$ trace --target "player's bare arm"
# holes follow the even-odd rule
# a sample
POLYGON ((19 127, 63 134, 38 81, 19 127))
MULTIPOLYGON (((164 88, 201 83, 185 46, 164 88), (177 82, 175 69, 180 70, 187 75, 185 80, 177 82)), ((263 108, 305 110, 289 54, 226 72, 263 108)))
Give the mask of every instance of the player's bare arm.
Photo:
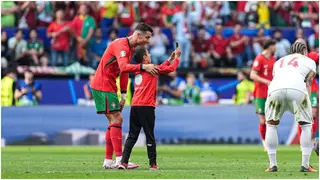
POLYGON ((255 81, 269 85, 271 81, 267 79, 263 78, 258 75, 258 71, 256 70, 251 70, 250 74, 250 78, 255 81))
POLYGON ((312 71, 310 71, 307 76, 305 80, 307 89, 309 96, 311 95, 311 87, 314 76, 315 78, 315 73, 312 71))

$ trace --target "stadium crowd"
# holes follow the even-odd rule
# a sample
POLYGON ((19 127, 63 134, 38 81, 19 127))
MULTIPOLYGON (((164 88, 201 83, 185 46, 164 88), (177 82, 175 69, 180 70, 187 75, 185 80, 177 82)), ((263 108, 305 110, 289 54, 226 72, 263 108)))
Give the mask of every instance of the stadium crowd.
MULTIPOLYGON (((1 65, 3 72, 8 67, 19 65, 36 66, 67 66, 77 61, 89 67, 96 68, 102 55, 109 43, 119 36, 118 28, 129 28, 128 34, 130 34, 137 23, 142 21, 154 27, 154 33, 148 47, 154 64, 159 64, 168 58, 173 46, 167 34, 162 31, 165 27, 171 32, 173 41, 178 41, 182 52, 180 68, 234 67, 241 68, 250 66, 252 61, 256 55, 262 52, 262 43, 269 39, 275 39, 277 50, 275 55, 277 59, 288 54, 290 41, 282 37, 281 27, 290 27, 297 28, 295 38, 304 38, 308 40, 309 50, 314 51, 319 51, 319 2, 313 1, 297 1, 293 2, 275 1, 270 2, 244 1, 220 1, 202 2, 198 1, 182 2, 173 1, 145 2, 120 2, 98 1, 94 2, 56 1, 21 1, 17 2, 9 1, 1 1, 1 27, 6 28, 16 28, 15 35, 11 38, 2 28, 1 35, 1 65), (46 50, 43 40, 39 38, 37 29, 46 27, 46 35, 50 40, 50 48, 46 50), (242 34, 242 27, 250 29, 258 29, 256 36, 250 37, 242 34), (229 37, 224 36, 223 31, 226 27, 233 28, 233 34, 229 37), (315 32, 308 37, 304 36, 303 28, 312 28, 315 32), (272 27, 278 27, 272 30, 272 36, 266 35, 265 30, 272 27), (27 39, 22 29, 29 29, 29 35, 27 39), (208 29, 214 29, 214 34, 210 34, 208 29), (107 38, 102 34, 108 29, 107 38)), ((184 80, 175 72, 170 74, 170 78, 159 87, 159 102, 165 104, 198 103, 216 103, 219 99, 218 92, 206 78, 201 77, 197 79, 194 74, 189 73, 184 80)), ((238 76, 239 82, 244 78, 241 72, 238 76)))

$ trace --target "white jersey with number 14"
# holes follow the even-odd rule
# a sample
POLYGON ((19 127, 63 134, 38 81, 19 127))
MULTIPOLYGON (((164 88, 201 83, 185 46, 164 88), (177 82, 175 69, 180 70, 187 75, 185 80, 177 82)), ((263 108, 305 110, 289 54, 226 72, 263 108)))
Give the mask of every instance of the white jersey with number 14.
POLYGON ((304 82, 307 75, 310 71, 316 72, 316 65, 314 61, 306 56, 299 54, 291 54, 280 59, 274 64, 273 73, 273 79, 268 88, 268 94, 276 90, 286 88, 296 89, 303 92, 308 95, 305 82, 304 82))

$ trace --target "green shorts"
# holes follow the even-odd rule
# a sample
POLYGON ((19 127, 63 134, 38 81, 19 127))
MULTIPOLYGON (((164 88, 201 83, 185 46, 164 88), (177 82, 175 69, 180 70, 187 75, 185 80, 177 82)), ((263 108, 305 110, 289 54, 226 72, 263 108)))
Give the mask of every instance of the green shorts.
POLYGON ((317 92, 311 92, 310 100, 311 102, 311 106, 314 107, 318 107, 318 99, 317 92))
POLYGON ((254 98, 254 103, 257 115, 258 114, 264 115, 265 113, 265 108, 266 98, 254 98))
POLYGON ((120 111, 120 104, 118 98, 118 97, 115 93, 109 92, 105 92, 97 90, 92 89, 92 93, 96 108, 97 113, 100 114, 106 114, 117 111, 120 111))

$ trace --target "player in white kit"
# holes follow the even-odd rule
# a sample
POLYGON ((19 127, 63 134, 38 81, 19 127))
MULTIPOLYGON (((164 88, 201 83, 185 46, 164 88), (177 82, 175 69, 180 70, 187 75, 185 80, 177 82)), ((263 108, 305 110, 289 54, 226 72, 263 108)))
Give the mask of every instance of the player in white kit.
POLYGON ((278 143, 277 127, 284 112, 288 111, 294 114, 294 118, 300 125, 302 129, 302 133, 300 139, 300 143, 302 154, 302 165, 300 171, 303 172, 317 172, 310 166, 309 161, 312 150, 312 128, 313 120, 311 103, 309 98, 311 91, 311 84, 316 72, 316 66, 315 62, 307 57, 307 49, 306 45, 300 42, 295 42, 290 48, 290 54, 280 59, 274 64, 273 73, 273 79, 268 88, 268 95, 265 107, 265 113, 267 124, 266 137, 265 141, 269 158, 270 165, 266 172, 277 172, 276 150, 278 143))

